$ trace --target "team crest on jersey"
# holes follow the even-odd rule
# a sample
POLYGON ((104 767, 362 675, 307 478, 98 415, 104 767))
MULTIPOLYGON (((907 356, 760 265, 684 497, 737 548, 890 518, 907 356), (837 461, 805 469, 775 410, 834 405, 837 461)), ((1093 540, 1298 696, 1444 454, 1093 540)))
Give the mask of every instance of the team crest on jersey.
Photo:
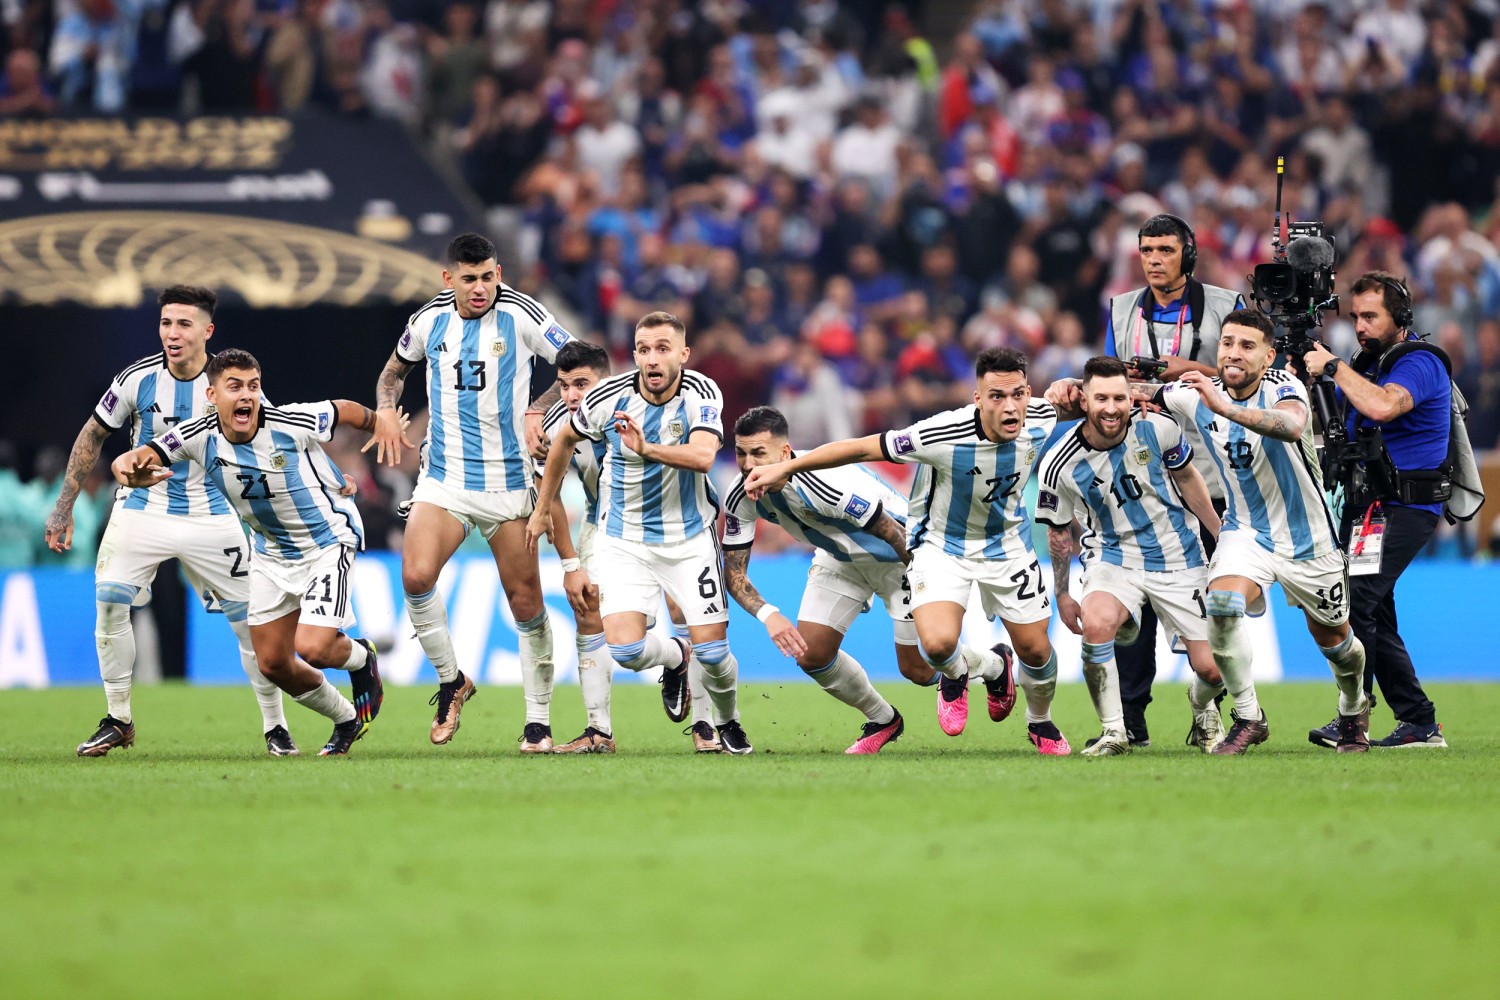
POLYGON ((893 441, 893 450, 895 454, 900 455, 911 453, 915 450, 915 445, 913 441, 912 436, 909 432, 903 432, 896 435, 893 441))
POLYGON ((1025 460, 1027 464, 1031 464, 1035 462, 1037 457, 1037 451, 1034 446, 1028 449, 1025 460))
POLYGON ((287 462, 287 457, 285 453, 278 450, 273 453, 270 459, 270 466, 273 470, 280 471, 286 468, 287 462))
POLYGON ((556 348, 561 348, 571 339, 568 333, 555 323, 546 330, 544 335, 545 339, 556 348))
POLYGON ((111 389, 106 393, 101 402, 101 406, 109 413, 113 413, 119 401, 117 394, 111 389))
POLYGON ((668 433, 671 438, 680 438, 684 432, 684 423, 679 419, 674 419, 668 423, 668 433))
POLYGON ((845 505, 845 510, 852 516, 856 518, 862 518, 870 509, 869 502, 863 498, 857 495, 852 495, 845 505))
POLYGON ((507 342, 503 339, 496 339, 491 343, 490 352, 494 357, 502 357, 507 353, 508 347, 507 342))
POLYGON ((1138 464, 1144 467, 1149 465, 1151 461, 1151 453, 1149 447, 1141 447, 1135 453, 1135 459, 1138 464))

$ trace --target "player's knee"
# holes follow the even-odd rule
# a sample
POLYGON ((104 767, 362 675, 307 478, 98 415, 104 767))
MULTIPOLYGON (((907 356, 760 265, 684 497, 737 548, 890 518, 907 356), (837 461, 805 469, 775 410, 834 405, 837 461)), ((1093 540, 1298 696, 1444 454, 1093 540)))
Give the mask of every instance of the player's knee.
POLYGON ((1084 643, 1098 644, 1114 642, 1117 629, 1104 621, 1084 617, 1082 624, 1082 639, 1084 643))
POLYGON ((834 643, 816 643, 809 643, 806 652, 797 657, 797 664, 802 670, 809 672, 821 669, 832 664, 839 654, 840 646, 834 643))
POLYGON ((408 598, 419 598, 427 596, 435 589, 440 571, 440 566, 415 562, 403 562, 402 571, 402 581, 403 589, 408 598))
POLYGON ((1235 591, 1223 590, 1210 590, 1205 597, 1205 607, 1211 623, 1221 626, 1231 625, 1245 616, 1247 604, 1245 596, 1235 591))
POLYGON ((130 604, 103 600, 97 600, 96 605, 96 634, 105 635, 117 635, 130 628, 130 604))
POLYGON ((919 643, 919 648, 923 657, 930 666, 949 663, 957 652, 958 644, 958 636, 937 638, 931 641, 924 639, 919 643))
POLYGON ((281 686, 283 682, 289 681, 294 673, 295 659, 288 657, 280 657, 260 655, 257 659, 257 664, 262 675, 269 680, 281 686))
POLYGON ((898 668, 903 677, 909 681, 920 686, 930 686, 935 680, 935 671, 922 657, 914 641, 909 644, 902 644, 898 642, 896 659, 898 668))
POLYGON ((1024 664, 1045 664, 1053 657, 1053 648, 1049 640, 1044 634, 1037 638, 1012 639, 1014 655, 1024 664))
POLYGON ((695 645, 694 653, 702 664, 707 668, 717 667, 725 663, 730 657, 730 647, 727 639, 721 639, 695 645))
POLYGON ((323 669, 342 667, 345 659, 337 656, 336 651, 339 636, 336 632, 333 636, 318 636, 298 637, 296 644, 297 653, 310 665, 323 669))
POLYGON ((645 648, 647 639, 643 638, 637 641, 626 643, 607 643, 607 647, 613 660, 623 668, 638 672, 652 665, 646 662, 645 648))

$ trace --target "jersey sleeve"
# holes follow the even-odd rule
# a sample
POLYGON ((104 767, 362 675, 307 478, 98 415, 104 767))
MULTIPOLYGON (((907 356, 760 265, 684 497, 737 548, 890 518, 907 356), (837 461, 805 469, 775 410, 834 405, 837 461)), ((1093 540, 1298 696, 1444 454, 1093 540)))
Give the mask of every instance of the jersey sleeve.
POLYGON ((554 315, 538 301, 512 289, 505 289, 502 293, 502 303, 514 305, 517 319, 517 332, 522 341, 534 352, 550 363, 555 362, 558 350, 574 338, 559 323, 554 315))
POLYGON ((1057 412, 1054 406, 1047 401, 1034 399, 1028 404, 1026 424, 1028 429, 1041 429, 1046 436, 1050 436, 1055 429, 1058 421, 1057 412))
POLYGON ((1412 397, 1414 406, 1448 394, 1450 381, 1440 361, 1430 353, 1414 351, 1397 361, 1391 369, 1385 384, 1396 384, 1406 388, 1412 397))
POLYGON ((753 543, 758 515, 755 503, 747 497, 743 489, 743 475, 735 480, 727 494, 722 544, 725 549, 749 547, 753 543))
MULTIPOLYGON (((1078 496, 1075 484, 1066 475, 1061 462, 1057 461, 1058 450, 1055 446, 1042 460, 1035 519, 1052 527, 1068 528, 1074 519, 1076 503, 1078 496)), ((1064 438, 1060 445, 1067 442, 1064 438)))
POLYGON ((125 371, 115 376, 94 410, 94 417, 103 425, 111 430, 118 430, 126 424, 135 408, 135 393, 126 384, 131 380, 125 371))
POLYGON ((793 481, 814 510, 825 517, 852 522, 860 528, 866 528, 881 513, 881 503, 873 488, 877 484, 868 477, 858 473, 848 475, 855 470, 843 468, 796 474, 793 481))
POLYGON ((694 378, 694 390, 688 415, 689 426, 687 432, 689 439, 696 430, 709 430, 722 440, 724 436, 722 413, 723 407, 722 393, 716 383, 711 379, 699 375, 694 378))
POLYGON ((1190 463, 1193 453, 1187 437, 1175 421, 1157 416, 1153 414, 1147 418, 1150 424, 1154 428, 1165 466, 1171 470, 1179 469, 1190 463))
POLYGON ((1311 404, 1305 388, 1299 379, 1290 377, 1268 387, 1270 404, 1274 407, 1287 400, 1294 400, 1306 406, 1311 404))
POLYGON ((216 416, 210 414, 177 426, 156 437, 146 445, 157 453, 168 466, 183 461, 194 461, 203 465, 206 444, 217 421, 216 416))
POLYGON ((1176 419, 1189 421, 1193 419, 1200 397, 1195 390, 1179 382, 1172 382, 1164 385, 1153 398, 1153 402, 1161 406, 1176 419))
POLYGON ((572 413, 570 421, 575 432, 594 441, 602 440, 609 422, 613 414, 613 397, 608 395, 596 396, 591 394, 577 410, 572 413))
POLYGON ((960 440, 966 434, 973 434, 976 417, 973 406, 969 408, 944 412, 924 419, 903 429, 896 429, 885 432, 879 439, 884 460, 900 463, 916 463, 932 458, 942 443, 960 440))
POLYGON ((411 316, 395 349, 396 356, 406 363, 415 365, 423 361, 426 353, 427 337, 432 328, 433 320, 437 313, 435 309, 424 309, 411 316))
POLYGON ((338 422, 337 409, 331 400, 322 402, 289 404, 275 408, 284 415, 289 426, 285 429, 300 443, 326 443, 332 438, 338 422))

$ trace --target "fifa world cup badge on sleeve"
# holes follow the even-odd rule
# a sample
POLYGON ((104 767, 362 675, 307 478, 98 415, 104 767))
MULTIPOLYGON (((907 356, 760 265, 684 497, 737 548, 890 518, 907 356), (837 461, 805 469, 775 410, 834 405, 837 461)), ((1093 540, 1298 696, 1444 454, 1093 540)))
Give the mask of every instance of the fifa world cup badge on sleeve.
POLYGON ((893 442, 893 450, 895 454, 899 455, 911 453, 916 449, 913 441, 912 436, 909 432, 903 432, 896 435, 893 442))
POLYGON ((161 438, 161 444, 163 448, 169 452, 179 450, 182 446, 181 438, 174 432, 170 432, 161 438))
POLYGON ((719 412, 717 408, 712 406, 702 406, 700 412, 700 420, 704 423, 716 423, 719 416, 719 412))
POLYGON ((1056 494, 1046 489, 1041 489, 1038 494, 1038 505, 1039 509, 1050 510, 1057 511, 1059 502, 1056 494))
POLYGON ((1279 387, 1276 392, 1276 400, 1279 401, 1289 398, 1295 398, 1297 393, 1296 387, 1291 384, 1286 384, 1279 387))
POLYGON ((112 415, 118 403, 118 397, 114 390, 110 389, 104 396, 101 404, 105 411, 112 415))

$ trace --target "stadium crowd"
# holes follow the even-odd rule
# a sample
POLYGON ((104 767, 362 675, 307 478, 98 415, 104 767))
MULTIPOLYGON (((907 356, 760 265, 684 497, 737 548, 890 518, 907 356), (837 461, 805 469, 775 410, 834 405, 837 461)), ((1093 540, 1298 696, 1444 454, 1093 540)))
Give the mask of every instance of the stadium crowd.
MULTIPOLYGON (((1327 222, 1347 276, 1378 268, 1411 278, 1417 326, 1452 355, 1476 452, 1500 446, 1500 26, 1497 0, 1005 0, 975 4, 957 36, 927 39, 920 28, 947 5, 823 0, 489 0, 483 3, 395 0, 11 0, 0 5, 5 31, 0 116, 139 110, 396 116, 422 135, 487 206, 508 282, 536 294, 582 333, 625 353, 637 317, 664 308, 689 321, 694 366, 724 387, 726 420, 764 401, 786 412, 802 446, 902 424, 969 400, 973 354, 989 346, 1016 346, 1031 356, 1037 390, 1100 351, 1107 298, 1141 283, 1135 236, 1142 220, 1168 210, 1194 225, 1201 281, 1248 291, 1245 274, 1270 255, 1274 155, 1286 154, 1290 213, 1327 222)), ((1345 358, 1355 345, 1349 322, 1332 320, 1325 334, 1345 358)), ((26 505, 0 503, 0 523, 26 505)))

